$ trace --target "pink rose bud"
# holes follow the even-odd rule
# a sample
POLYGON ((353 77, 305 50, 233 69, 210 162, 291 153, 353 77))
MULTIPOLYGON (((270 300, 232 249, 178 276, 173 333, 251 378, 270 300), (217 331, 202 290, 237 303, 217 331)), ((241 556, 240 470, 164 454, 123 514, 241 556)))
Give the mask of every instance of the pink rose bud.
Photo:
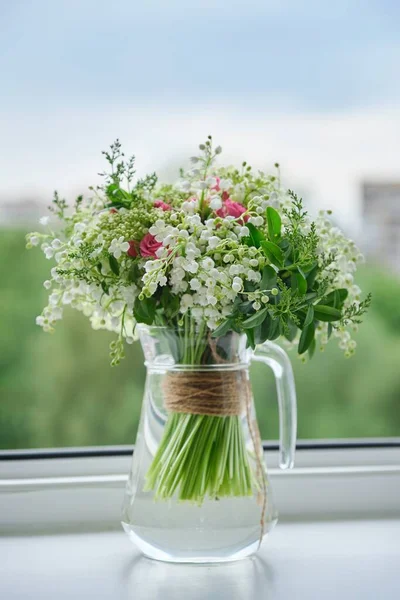
POLYGON ((223 192, 221 197, 223 201, 225 201, 229 199, 229 193, 226 191, 223 192))
POLYGON ((220 191, 220 179, 219 177, 215 177, 216 183, 212 188, 211 186, 211 190, 220 191))
MULTIPOLYGON (((247 211, 246 207, 239 203, 233 201, 228 197, 224 202, 222 207, 215 212, 220 217, 232 216, 236 218, 242 217, 240 216, 247 211)), ((247 221, 249 217, 248 215, 245 215, 241 221, 247 221)))
POLYGON ((127 251, 127 253, 130 257, 134 258, 138 256, 139 252, 139 242, 138 242, 135 240, 131 240, 128 242, 130 247, 129 248, 127 251))
POLYGON ((156 252, 161 246, 162 248, 162 243, 157 241, 153 235, 148 232, 141 241, 140 244, 140 254, 144 257, 150 257, 157 258, 156 252))
POLYGON ((161 200, 156 200, 154 203, 154 207, 159 208, 160 208, 164 211, 172 210, 172 207, 168 204, 164 202, 161 200))

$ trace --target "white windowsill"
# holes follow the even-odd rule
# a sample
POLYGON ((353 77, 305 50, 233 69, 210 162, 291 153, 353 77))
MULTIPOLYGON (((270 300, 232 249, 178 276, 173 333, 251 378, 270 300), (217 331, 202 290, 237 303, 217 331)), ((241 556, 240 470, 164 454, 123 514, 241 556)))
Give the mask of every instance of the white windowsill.
POLYGON ((221 566, 181 566, 159 563, 143 558, 120 529, 119 511, 130 460, 128 456, 0 461, 0 597, 14 599, 80 598, 149 600, 160 598, 178 600, 217 599, 320 600, 397 599, 400 595, 398 568, 400 561, 400 448, 393 447, 344 450, 302 450, 297 452, 296 467, 293 471, 277 470, 277 451, 267 452, 267 461, 280 515, 280 522, 264 542, 260 553, 252 559, 221 566))
POLYGON ((149 560, 141 556, 122 531, 63 535, 53 535, 0 538, 0 596, 6 600, 74 600, 86 598, 103 600, 246 600, 398 600, 400 591, 398 572, 400 555, 399 551, 400 521, 367 520, 354 522, 310 522, 278 524, 255 557, 238 562, 221 565, 172 565, 149 560))

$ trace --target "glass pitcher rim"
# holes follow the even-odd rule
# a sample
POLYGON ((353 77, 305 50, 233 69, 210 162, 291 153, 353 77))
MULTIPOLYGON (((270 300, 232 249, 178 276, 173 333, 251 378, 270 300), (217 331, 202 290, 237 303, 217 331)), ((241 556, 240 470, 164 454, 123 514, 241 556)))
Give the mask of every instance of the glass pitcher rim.
MULTIPOLYGON (((164 325, 148 325, 144 323, 137 323, 134 329, 138 332, 143 331, 154 331, 154 332, 162 330, 174 331, 175 332, 180 331, 186 334, 188 333, 184 326, 180 327, 164 325)), ((236 336, 243 339, 247 337, 245 333, 239 333, 235 331, 231 330, 219 337, 221 338, 225 337, 229 335, 236 336)), ((259 346, 269 345, 276 346, 280 346, 275 341, 267 340, 261 344, 256 344, 259 346)), ((220 339, 216 337, 212 339, 220 339)))
MULTIPOLYGON (((155 356, 151 361, 145 356, 144 366, 149 369, 159 369, 175 371, 231 371, 245 369, 249 368, 253 357, 256 350, 244 345, 246 338, 246 334, 233 331, 229 331, 222 336, 213 338, 216 342, 230 337, 236 340, 235 344, 241 345, 244 351, 238 356, 239 360, 229 360, 204 364, 198 363, 172 361, 166 361, 166 355, 155 356)), ((138 337, 143 345, 142 335, 156 338, 162 332, 170 332, 174 334, 182 334, 186 337, 190 337, 190 334, 185 327, 180 327, 164 325, 148 325, 144 323, 138 323, 136 326, 138 337)), ((268 341, 257 347, 268 346, 277 347, 273 342, 268 341)))

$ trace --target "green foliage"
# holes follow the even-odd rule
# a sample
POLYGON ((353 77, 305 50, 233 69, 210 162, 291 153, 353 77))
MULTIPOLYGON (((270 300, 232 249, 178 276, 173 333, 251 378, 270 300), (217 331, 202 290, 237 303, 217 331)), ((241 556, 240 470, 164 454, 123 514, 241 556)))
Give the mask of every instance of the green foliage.
POLYGON ((360 302, 359 305, 354 304, 347 307, 345 309, 342 316, 342 321, 344 325, 348 324, 350 322, 355 324, 359 324, 363 321, 359 318, 366 313, 371 304, 372 300, 372 295, 373 294, 369 293, 366 299, 360 302))
POLYGON ((106 197, 110 202, 107 206, 117 208, 130 208, 133 202, 140 200, 145 192, 151 192, 154 188, 157 182, 157 175, 153 173, 139 180, 132 186, 136 171, 135 168, 135 155, 126 159, 118 138, 110 147, 109 151, 103 151, 102 153, 108 163, 110 171, 105 171, 98 174, 104 178, 104 185, 97 188, 104 191, 106 197))
POLYGON ((267 222, 269 239, 273 242, 278 242, 280 238, 282 222, 281 217, 277 211, 272 207, 268 206, 266 212, 267 222))
POLYGON ((266 211, 268 240, 263 232, 251 223, 246 223, 250 234, 246 239, 247 244, 263 251, 270 264, 264 267, 259 284, 245 282, 243 293, 235 304, 234 310, 216 331, 226 331, 228 326, 238 332, 242 331, 246 334, 249 346, 254 348, 256 344, 268 339, 272 340, 282 335, 292 342, 296 336, 300 329, 298 352, 303 355, 309 349, 309 357, 313 356, 316 347, 315 334, 319 323, 329 323, 328 340, 334 327, 344 327, 361 322, 360 318, 369 308, 371 301, 370 293, 364 301, 349 304, 345 304, 349 291, 344 288, 335 289, 334 279, 337 271, 331 263, 335 258, 334 252, 321 256, 318 249, 319 239, 314 222, 306 224, 307 213, 303 208, 302 200, 293 192, 289 191, 292 202, 292 208, 282 210, 286 220, 283 234, 281 216, 274 208, 268 207, 266 211))
POLYGON ((247 227, 249 231, 249 236, 246 240, 246 241, 249 246, 253 246, 257 248, 259 248, 261 244, 265 241, 265 239, 261 231, 256 228, 252 223, 247 223, 247 227))
POLYGON ((306 352, 315 340, 314 335, 315 337, 315 326, 312 320, 308 325, 303 327, 300 338, 298 347, 298 351, 300 355, 306 352))
POLYGON ((340 310, 333 307, 317 304, 314 308, 314 314, 315 318, 319 321, 328 322, 337 321, 341 319, 342 314, 340 310))
POLYGON ((134 317, 138 323, 143 323, 148 325, 152 325, 154 321, 156 310, 156 299, 153 297, 140 299, 139 297, 135 299, 134 308, 134 317))
POLYGON ((275 243, 268 240, 263 240, 260 244, 265 254, 271 263, 272 264, 279 268, 283 267, 284 261, 284 255, 282 249, 275 243))
POLYGON ((117 260, 113 255, 109 255, 109 263, 111 270, 114 274, 118 276, 120 271, 119 266, 119 264, 117 260))
POLYGON ((310 265, 314 265, 317 261, 317 248, 319 240, 314 223, 311 224, 310 230, 306 235, 301 230, 308 212, 304 210, 302 201, 292 190, 288 192, 292 199, 292 209, 283 211, 289 221, 285 228, 285 239, 287 246, 287 256, 289 263, 292 267, 296 266, 308 271, 310 265))
MULTIPOLYGON (((49 211, 56 215, 58 218, 63 219, 65 215, 65 211, 68 209, 68 205, 65 199, 61 199, 57 191, 54 191, 53 197, 52 204, 48 207, 49 211)), ((82 196, 79 196, 76 201, 76 205, 80 204, 82 200, 82 196)))

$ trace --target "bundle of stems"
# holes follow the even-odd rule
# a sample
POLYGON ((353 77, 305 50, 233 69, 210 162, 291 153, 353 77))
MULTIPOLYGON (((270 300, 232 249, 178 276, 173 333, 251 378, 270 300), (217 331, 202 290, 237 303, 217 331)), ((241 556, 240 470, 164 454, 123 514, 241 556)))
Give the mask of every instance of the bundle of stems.
MULTIPOLYGON (((161 441, 146 476, 145 491, 154 491, 154 498, 166 500, 174 496, 181 501, 189 501, 201 505, 206 497, 215 498, 230 496, 252 496, 255 483, 254 476, 250 463, 242 422, 242 417, 238 415, 221 416, 198 414, 193 414, 186 412, 170 412, 168 416, 161 441)), ((215 363, 215 346, 204 330, 198 331, 196 337, 191 336, 191 323, 187 322, 187 327, 180 333, 166 332, 174 346, 181 365, 202 366, 208 361, 215 363)))
POLYGON ((212 498, 227 496, 251 496, 253 492, 253 476, 248 459, 240 416, 214 416, 183 413, 171 413, 168 418, 163 437, 146 477, 146 490, 154 490, 156 499, 170 499, 176 492, 178 500, 186 500, 201 504, 207 495, 212 498))

